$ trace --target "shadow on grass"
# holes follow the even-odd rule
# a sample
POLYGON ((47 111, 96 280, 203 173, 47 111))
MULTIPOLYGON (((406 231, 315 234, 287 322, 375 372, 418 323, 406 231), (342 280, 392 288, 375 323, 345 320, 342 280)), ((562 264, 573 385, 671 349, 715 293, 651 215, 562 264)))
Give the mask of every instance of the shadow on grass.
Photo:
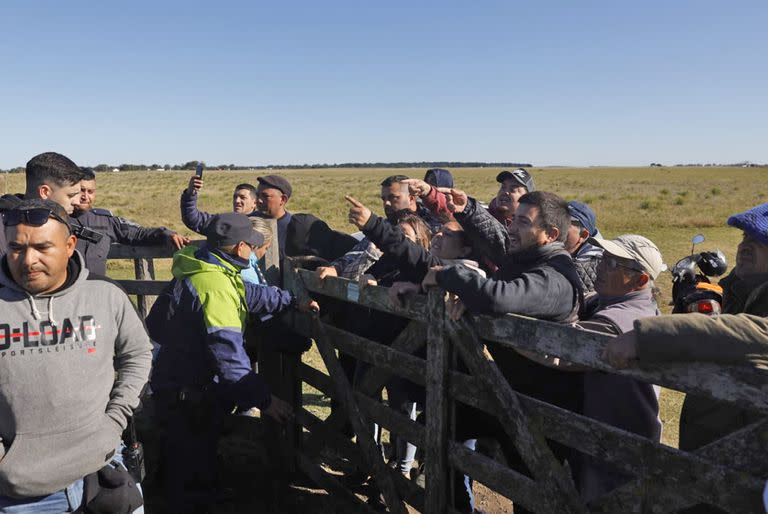
MULTIPOLYGON (((360 511, 359 507, 346 500, 330 495, 298 472, 286 471, 289 461, 278 445, 268 444, 266 439, 267 429, 261 419, 241 416, 231 416, 225 421, 224 434, 218 446, 219 470, 219 498, 211 512, 216 513, 249 513, 302 514, 307 513, 330 514, 351 514, 360 511)), ((146 451, 148 477, 142 485, 145 493, 145 510, 147 514, 176 513, 173 507, 166 504, 160 476, 158 458, 160 441, 150 427, 144 425, 142 437, 146 451)), ((333 463, 348 470, 349 466, 339 459, 333 463)), ((318 395, 312 401, 322 402, 322 395, 318 395)))

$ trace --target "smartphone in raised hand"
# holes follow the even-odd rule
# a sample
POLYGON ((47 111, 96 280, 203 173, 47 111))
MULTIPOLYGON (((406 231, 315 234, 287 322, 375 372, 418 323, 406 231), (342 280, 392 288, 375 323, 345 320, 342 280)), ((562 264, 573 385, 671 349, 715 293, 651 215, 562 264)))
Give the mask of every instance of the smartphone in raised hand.
POLYGON ((201 162, 197 164, 196 171, 196 177, 201 178, 202 178, 204 167, 202 162, 201 162))

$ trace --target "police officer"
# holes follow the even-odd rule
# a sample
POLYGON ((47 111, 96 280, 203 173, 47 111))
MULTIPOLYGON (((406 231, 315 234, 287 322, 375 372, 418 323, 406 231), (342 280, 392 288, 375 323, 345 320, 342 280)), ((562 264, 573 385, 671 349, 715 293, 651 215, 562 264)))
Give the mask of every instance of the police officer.
POLYGON ((93 273, 106 276, 106 260, 112 242, 135 246, 149 246, 169 243, 178 249, 189 243, 189 239, 165 227, 145 228, 124 218, 115 216, 107 209, 94 208, 96 189, 95 172, 89 168, 81 168, 84 177, 80 183, 80 203, 76 205, 72 218, 73 231, 78 238, 77 249, 85 257, 86 267, 93 273))
POLYGON ((319 311, 319 304, 309 299, 298 300, 289 292, 275 287, 244 282, 240 272, 249 265, 250 254, 264 243, 263 235, 254 230, 248 218, 242 214, 230 212, 213 216, 204 229, 207 241, 201 249, 190 246, 175 254, 172 267, 173 280, 154 305, 146 321, 152 339, 160 344, 151 383, 155 405, 156 424, 163 432, 164 479, 169 511, 189 513, 206 512, 216 499, 216 449, 224 419, 233 409, 244 410, 256 407, 280 423, 291 417, 291 406, 273 395, 260 375, 254 372, 244 348, 243 334, 248 314, 275 314, 291 306, 307 311, 319 311))

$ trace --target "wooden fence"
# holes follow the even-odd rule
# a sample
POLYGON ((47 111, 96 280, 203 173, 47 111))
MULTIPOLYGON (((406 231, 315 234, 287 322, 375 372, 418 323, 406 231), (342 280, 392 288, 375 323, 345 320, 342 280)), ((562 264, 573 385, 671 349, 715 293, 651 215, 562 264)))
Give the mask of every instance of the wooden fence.
MULTIPOLYGON (((385 288, 374 286, 360 288, 358 284, 341 278, 318 279, 313 272, 297 267, 300 262, 287 259, 283 268, 284 286, 300 296, 326 297, 406 318, 410 323, 389 346, 376 343, 335 327, 326 317, 294 312, 289 322, 293 329, 314 339, 328 373, 294 361, 294 373, 277 374, 296 409, 296 430, 283 442, 295 456, 295 465, 322 488, 358 504, 361 512, 371 509, 324 467, 318 446, 331 448, 374 478, 389 511, 405 514, 407 503, 420 512, 438 513, 453 512, 450 502, 451 472, 467 474, 520 505, 538 512, 672 512, 703 502, 716 505, 729 512, 762 512, 761 493, 768 474, 768 423, 764 419, 693 452, 684 452, 520 394, 511 388, 494 362, 483 354, 483 340, 502 346, 557 356, 572 363, 711 398, 768 414, 768 374, 757 370, 707 364, 671 364, 615 371, 599 357, 609 336, 519 316, 466 316, 457 323, 446 317, 442 290, 408 300, 403 308, 391 305, 385 288), (521 455, 532 476, 525 476, 452 440, 452 411, 456 400, 496 416, 521 455), (558 463, 544 440, 552 440, 609 463, 634 479, 588 504, 583 503, 566 469, 558 463), (421 488, 385 464, 372 436, 372 421, 422 448, 426 459, 426 488, 421 488), (426 387, 426 426, 415 422, 379 401, 377 393, 394 374, 426 387), (323 421, 301 405, 301 385, 293 382, 304 382, 334 399, 339 407, 323 421), (373 366, 353 389, 339 362, 337 350, 373 366), (339 429, 349 422, 357 435, 355 443, 339 429), (462 373, 451 366, 458 354, 470 371, 462 373), (426 360, 413 355, 426 346, 426 360)), ((137 280, 123 282, 131 294, 155 295, 163 283, 151 283, 153 257, 166 257, 165 253, 133 248, 137 280)), ((127 256, 115 250, 111 256, 127 256)))

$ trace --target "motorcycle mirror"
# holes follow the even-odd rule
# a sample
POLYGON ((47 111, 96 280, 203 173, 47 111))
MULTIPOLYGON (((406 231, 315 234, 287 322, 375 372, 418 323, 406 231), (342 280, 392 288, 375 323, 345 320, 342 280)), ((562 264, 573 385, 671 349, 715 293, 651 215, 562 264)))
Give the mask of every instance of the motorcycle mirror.
POLYGON ((691 254, 692 256, 694 249, 695 245, 699 244, 705 241, 705 236, 702 234, 697 234, 691 239, 692 243, 691 254))

